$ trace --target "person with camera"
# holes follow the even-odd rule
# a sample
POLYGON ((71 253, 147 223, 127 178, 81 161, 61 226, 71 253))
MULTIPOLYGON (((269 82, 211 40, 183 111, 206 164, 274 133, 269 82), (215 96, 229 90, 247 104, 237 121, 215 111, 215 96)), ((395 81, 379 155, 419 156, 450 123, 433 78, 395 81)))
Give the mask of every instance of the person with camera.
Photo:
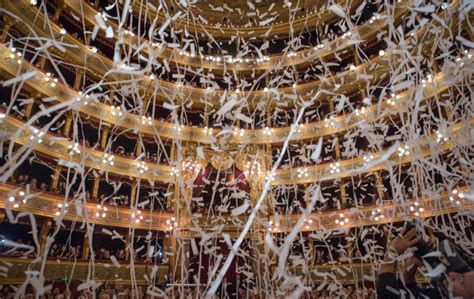
POLYGON ((474 270, 467 268, 472 271, 463 271, 460 273, 449 271, 451 267, 455 269, 457 265, 448 265, 447 269, 448 274, 443 274, 446 278, 441 286, 422 288, 416 284, 415 275, 418 267, 424 264, 419 258, 419 254, 410 255, 405 252, 410 248, 414 248, 420 251, 420 247, 428 247, 428 245, 417 232, 415 227, 410 227, 402 230, 400 234, 391 241, 380 267, 377 288, 378 298, 390 299, 391 298, 439 298, 454 297, 466 299, 474 298, 474 270), (406 255, 407 258, 399 265, 403 272, 398 281, 396 276, 397 268, 397 262, 402 255, 406 255))

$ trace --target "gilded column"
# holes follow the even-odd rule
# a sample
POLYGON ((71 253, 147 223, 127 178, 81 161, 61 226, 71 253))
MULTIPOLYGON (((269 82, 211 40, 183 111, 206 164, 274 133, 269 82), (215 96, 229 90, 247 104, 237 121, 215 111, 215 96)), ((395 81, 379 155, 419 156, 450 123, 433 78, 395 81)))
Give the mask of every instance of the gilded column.
POLYGON ((45 218, 42 223, 41 229, 39 233, 39 240, 38 240, 40 244, 40 254, 44 254, 44 252, 46 248, 46 243, 49 231, 52 226, 52 220, 48 218, 45 218))
POLYGON ((13 26, 16 22, 16 20, 8 16, 4 15, 3 19, 4 19, 3 27, 0 33, 0 43, 5 43, 7 40, 8 33, 13 26))
POLYGON ((100 182, 100 178, 98 175, 96 178, 95 176, 93 183, 92 192, 91 196, 93 200, 97 200, 98 202, 99 198, 98 194, 100 182))
POLYGON ((107 146, 108 137, 111 125, 107 123, 103 123, 103 128, 101 134, 100 141, 100 145, 101 149, 105 149, 107 146))
POLYGON ((84 70, 80 68, 78 69, 77 69, 73 85, 73 89, 77 91, 81 90, 81 85, 84 74, 84 70))
POLYGON ((57 21, 59 21, 59 18, 65 6, 64 1, 60 0, 62 1, 58 1, 58 4, 56 10, 54 14, 54 19, 57 21))
POLYGON ((130 201, 130 206, 132 207, 136 207, 137 201, 137 194, 138 182, 135 178, 132 182, 131 188, 130 201))
POLYGON ((62 165, 56 164, 53 174, 53 176, 50 185, 50 189, 52 192, 56 192, 58 191, 58 187, 61 171, 62 167, 60 166, 62 165))
POLYGON ((89 259, 90 247, 89 249, 90 243, 88 236, 87 238, 87 233, 84 237, 84 241, 82 247, 82 256, 81 258, 86 260, 89 259))
POLYGON ((72 111, 67 111, 66 113, 66 117, 64 126, 63 131, 63 136, 68 137, 69 137, 72 125, 73 115, 72 116, 72 111))

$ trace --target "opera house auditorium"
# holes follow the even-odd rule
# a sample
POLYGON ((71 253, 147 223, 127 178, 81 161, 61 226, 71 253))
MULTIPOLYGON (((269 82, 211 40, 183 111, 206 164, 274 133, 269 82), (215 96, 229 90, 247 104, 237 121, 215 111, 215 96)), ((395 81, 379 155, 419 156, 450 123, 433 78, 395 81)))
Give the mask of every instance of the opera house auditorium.
POLYGON ((467 0, 246 0, 0 0, 0 298, 80 299, 169 298, 326 298, 474 298, 474 32, 474 2, 467 0))

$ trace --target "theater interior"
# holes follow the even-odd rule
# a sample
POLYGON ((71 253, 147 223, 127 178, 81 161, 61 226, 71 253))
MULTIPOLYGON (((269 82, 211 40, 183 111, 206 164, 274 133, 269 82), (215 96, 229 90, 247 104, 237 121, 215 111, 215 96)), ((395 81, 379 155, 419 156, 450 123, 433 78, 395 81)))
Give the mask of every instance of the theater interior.
POLYGON ((473 2, 462 0, 330 0, 226 0, 9 0, 0 2, 0 298, 389 298, 402 296, 399 290, 385 286, 387 272, 404 283, 403 270, 411 271, 411 282, 422 288, 444 288, 446 298, 458 294, 450 273, 468 273, 474 248, 473 234, 474 132, 473 72, 474 24, 473 2), (413 268, 406 263, 412 257, 421 262, 413 268))

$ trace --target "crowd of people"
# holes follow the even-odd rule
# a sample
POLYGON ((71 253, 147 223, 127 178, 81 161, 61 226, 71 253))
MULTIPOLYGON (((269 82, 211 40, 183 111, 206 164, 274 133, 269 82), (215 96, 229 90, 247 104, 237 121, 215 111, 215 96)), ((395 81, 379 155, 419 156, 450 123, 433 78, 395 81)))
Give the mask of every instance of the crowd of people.
POLYGON ((9 183, 21 186, 24 186, 29 185, 29 188, 35 190, 44 191, 48 191, 49 187, 47 183, 45 182, 41 182, 36 178, 30 178, 28 174, 21 174, 17 176, 10 176, 9 181, 9 183))
POLYGON ((32 240, 28 240, 24 241, 23 239, 17 239, 13 242, 9 242, 0 234, 0 255, 30 257, 34 256, 35 252, 35 247, 32 240))
POLYGON ((82 255, 82 246, 80 245, 72 246, 68 244, 60 244, 54 243, 56 244, 52 244, 48 253, 48 257, 59 257, 63 258, 80 259, 82 255))
MULTIPOLYGON (((40 181, 40 179, 32 178, 27 174, 11 175, 10 177, 8 183, 15 185, 24 187, 28 186, 30 190, 34 191, 47 192, 51 191, 49 181, 40 181)), ((147 191, 140 192, 140 197, 138 203, 140 209, 159 211, 168 211, 170 208, 167 203, 166 199, 156 196, 149 196, 147 191), (139 204, 146 201, 148 204, 141 205, 139 204)), ((130 195, 123 192, 112 195, 107 195, 103 193, 99 194, 98 201, 102 204, 114 206, 130 207, 131 202, 130 195)), ((68 189, 68 185, 66 181, 62 180, 57 185, 56 193, 64 195, 68 189)), ((91 191, 87 190, 85 192, 86 201, 94 201, 91 191)), ((75 197, 79 193, 73 190, 72 186, 69 186, 69 193, 71 197, 75 197)))
POLYGON ((93 253, 96 255, 93 257, 97 260, 110 260, 112 255, 113 256, 119 261, 124 261, 126 258, 125 250, 123 249, 116 249, 108 248, 110 249, 103 248, 101 248, 93 253))
MULTIPOLYGON (((103 284, 94 292, 87 290, 79 292, 65 286, 58 287, 54 287, 44 295, 38 297, 42 299, 67 299, 71 298, 90 299, 94 298, 105 299, 109 299, 116 298, 120 299, 137 298, 143 299, 160 298, 165 298, 165 294, 170 298, 194 298, 203 297, 206 293, 204 286, 196 287, 173 288, 171 287, 164 289, 164 286, 160 286, 163 296, 154 296, 147 293, 147 286, 139 286, 133 289, 129 286, 118 284, 103 284)), ((370 287, 357 287, 353 285, 346 285, 336 291, 322 290, 318 291, 316 287, 313 290, 304 292, 300 298, 306 299, 313 298, 320 298, 325 299, 336 298, 359 299, 376 299, 376 291, 370 287)), ((214 299, 249 298, 247 299, 260 298, 270 298, 269 294, 244 288, 235 289, 235 283, 228 285, 228 291, 220 288, 213 298, 214 299)), ((14 286, 4 285, 0 287, 0 298, 7 299, 13 299, 17 291, 19 286, 14 286)), ((34 288, 27 288, 24 298, 37 298, 34 288)), ((286 297, 277 295, 273 298, 284 298, 286 297)))

